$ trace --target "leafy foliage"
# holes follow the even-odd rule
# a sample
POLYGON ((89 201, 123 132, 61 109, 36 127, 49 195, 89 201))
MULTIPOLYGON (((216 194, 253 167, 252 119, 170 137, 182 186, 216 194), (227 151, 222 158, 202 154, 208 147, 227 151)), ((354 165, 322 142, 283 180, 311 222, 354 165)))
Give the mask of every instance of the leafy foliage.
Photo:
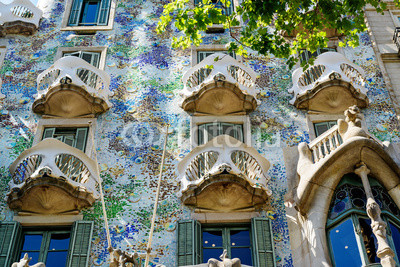
MULTIPOLYGON (((314 52, 320 47, 327 47, 328 40, 327 29, 336 30, 336 36, 343 36, 339 45, 344 46, 348 45, 353 47, 358 45, 358 34, 366 30, 364 19, 364 9, 367 4, 375 8, 378 13, 383 13, 386 7, 385 1, 373 0, 244 0, 240 6, 236 7, 234 12, 230 15, 225 15, 221 8, 216 8, 216 4, 228 8, 233 0, 202 0, 198 5, 194 5, 192 0, 171 0, 171 2, 165 5, 163 13, 158 24, 157 31, 162 34, 172 22, 183 35, 173 38, 173 47, 185 49, 193 45, 199 46, 202 42, 202 38, 208 27, 214 24, 221 24, 225 29, 229 29, 230 34, 234 41, 227 44, 230 51, 234 51, 238 54, 246 55, 246 47, 256 51, 263 55, 272 54, 280 58, 287 58, 289 66, 293 66, 297 59, 295 55, 305 49, 314 52)), ((395 0, 397 7, 400 0, 395 0)))

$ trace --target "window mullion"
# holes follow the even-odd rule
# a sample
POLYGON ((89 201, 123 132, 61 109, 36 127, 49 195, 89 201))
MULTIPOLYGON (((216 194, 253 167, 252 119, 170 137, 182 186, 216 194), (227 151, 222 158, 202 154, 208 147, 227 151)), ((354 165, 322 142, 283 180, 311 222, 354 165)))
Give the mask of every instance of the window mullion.
POLYGON ((367 265, 368 263, 368 259, 367 261, 368 256, 365 250, 365 245, 364 247, 363 239, 361 231, 361 227, 359 222, 358 217, 356 214, 352 214, 351 216, 351 220, 352 220, 356 236, 356 239, 358 248, 363 266, 367 265))

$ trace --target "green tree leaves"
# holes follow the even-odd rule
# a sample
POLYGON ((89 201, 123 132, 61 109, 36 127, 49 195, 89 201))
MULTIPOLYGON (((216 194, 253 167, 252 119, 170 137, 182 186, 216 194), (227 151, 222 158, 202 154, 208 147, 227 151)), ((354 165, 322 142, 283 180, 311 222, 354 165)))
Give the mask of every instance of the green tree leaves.
MULTIPOLYGON (((234 41, 228 44, 229 50, 246 56, 246 48, 250 48, 264 55, 272 54, 278 57, 287 59, 290 66, 294 65, 297 60, 296 55, 304 49, 314 52, 319 47, 326 47, 331 36, 340 36, 340 46, 358 46, 358 34, 366 30, 364 18, 364 9, 366 5, 372 6, 381 14, 386 8, 386 3, 378 0, 244 0, 240 6, 235 7, 235 11, 230 15, 225 15, 221 8, 215 8, 216 5, 227 7, 231 5, 233 0, 201 0, 196 6, 192 0, 171 0, 171 2, 164 6, 164 10, 157 27, 157 32, 161 33, 166 30, 169 24, 173 24, 183 35, 173 38, 172 47, 185 49, 193 45, 200 45, 207 28, 215 24, 219 24, 229 31, 234 41)), ((396 5, 400 7, 399 0, 395 0, 396 5)))

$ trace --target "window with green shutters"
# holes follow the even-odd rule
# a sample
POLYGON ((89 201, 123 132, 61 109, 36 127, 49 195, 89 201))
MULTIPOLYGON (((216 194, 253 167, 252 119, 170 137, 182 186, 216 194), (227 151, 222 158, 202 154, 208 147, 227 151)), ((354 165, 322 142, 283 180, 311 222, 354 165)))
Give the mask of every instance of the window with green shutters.
POLYGON ((76 128, 72 128, 53 127, 49 128, 45 128, 44 130, 43 137, 42 139, 49 138, 54 138, 59 140, 71 146, 81 150, 85 152, 87 138, 88 132, 88 127, 76 128))
POLYGON ((229 258, 240 258, 243 264, 254 266, 275 267, 275 259, 273 238, 270 220, 267 218, 258 217, 251 220, 251 224, 232 224, 202 225, 194 220, 186 220, 178 222, 177 233, 177 243, 178 247, 177 252, 177 256, 178 266, 184 266, 205 263, 211 258, 219 259, 219 257, 226 248, 229 258))
POLYGON ((213 54, 217 53, 221 53, 228 54, 232 57, 236 59, 236 54, 233 52, 228 53, 228 51, 224 50, 197 50, 197 63, 199 63, 205 59, 207 57, 213 54))
POLYGON ((200 223, 194 220, 186 220, 178 222, 177 231, 177 240, 178 238, 177 246, 178 244, 177 251, 177 258, 178 266, 192 265, 201 263, 201 227, 200 223))
POLYGON ((44 262, 47 267, 85 267, 89 265, 89 260, 93 227, 93 221, 77 221, 71 226, 61 227, 52 227, 48 226, 36 227, 21 227, 20 223, 16 222, 4 222, 0 223, 0 266, 11 266, 12 262, 17 262, 23 257, 26 252, 31 259, 30 265, 40 262, 44 262))
POLYGON ((68 267, 84 267, 88 266, 90 253, 91 243, 92 236, 94 223, 91 221, 76 221, 73 226, 70 246, 69 253, 68 267))
POLYGON ((308 62, 311 57, 316 57, 323 53, 328 52, 336 52, 336 49, 334 48, 319 48, 313 53, 312 53, 307 50, 303 50, 303 51, 300 55, 300 62, 308 62))
POLYGON ((17 222, 1 222, 0 225, 0 266, 10 266, 14 261, 15 253, 17 250, 18 242, 20 238, 21 232, 21 225, 17 222))
POLYGON ((213 122, 211 123, 207 123, 199 125, 198 130, 198 145, 201 145, 206 143, 216 137, 220 135, 228 135, 232 137, 233 137, 241 142, 244 142, 243 128, 243 124, 227 123, 217 122, 213 122))
POLYGON ((275 258, 273 236, 271 223, 268 218, 256 217, 258 218, 252 218, 251 223, 252 228, 253 246, 253 254, 254 260, 253 262, 254 266, 259 266, 274 267, 276 266, 275 262, 275 258))
POLYGON ((336 125, 337 125, 337 121, 326 121, 322 122, 314 123, 315 134, 316 136, 317 137, 324 133, 325 132, 329 129, 336 125))
POLYGON ((68 56, 75 56, 83 59, 90 64, 97 68, 99 68, 99 65, 101 53, 99 52, 80 51, 77 51, 73 52, 63 53, 63 57, 68 56))
MULTIPOLYGON (((234 10, 234 0, 229 0, 226 2, 230 1, 230 3, 229 7, 227 7, 220 2, 222 1, 217 0, 213 0, 210 2, 214 4, 216 8, 218 8, 222 10, 222 14, 226 15, 228 16, 232 14, 234 10)), ((203 2, 201 1, 203 0, 194 0, 194 4, 197 5, 203 2)))
POLYGON ((73 0, 73 1, 68 21, 68 26, 103 26, 108 24, 108 20, 110 11, 111 0, 73 0))

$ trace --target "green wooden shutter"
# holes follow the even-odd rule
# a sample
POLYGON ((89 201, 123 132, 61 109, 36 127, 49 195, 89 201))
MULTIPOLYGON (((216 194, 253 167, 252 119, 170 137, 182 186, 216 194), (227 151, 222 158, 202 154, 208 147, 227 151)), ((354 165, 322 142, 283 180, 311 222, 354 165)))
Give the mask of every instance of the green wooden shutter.
POLYGON ((73 226, 72 236, 69 251, 69 258, 67 266, 70 267, 83 267, 88 266, 93 228, 94 223, 91 221, 76 221, 73 226))
POLYGON ((70 12, 69 20, 68 21, 68 26, 78 26, 81 12, 83 1, 84 0, 73 0, 72 6, 70 12))
POLYGON ((254 266, 275 267, 275 259, 273 238, 272 229, 270 221, 268 218, 257 217, 252 219, 251 223, 252 225, 252 232, 253 240, 252 238, 253 252, 253 259, 254 266))
POLYGON ((177 258, 178 266, 192 265, 201 263, 201 227, 200 223, 194 220, 185 220, 178 222, 177 231, 177 258))
POLYGON ((85 149, 87 137, 88 128, 77 128, 76 133, 76 137, 75 148, 79 149, 83 151, 85 151, 85 149))
POLYGON ((41 139, 49 138, 53 138, 56 128, 46 128, 44 129, 43 138, 41 139))
POLYGON ((102 0, 100 4, 100 9, 98 17, 98 21, 97 25, 107 25, 108 23, 109 14, 110 6, 110 0, 102 0))
POLYGON ((4 222, 0 224, 0 266, 11 266, 14 260, 14 257, 17 251, 16 245, 19 243, 21 232, 21 225, 17 222, 4 222))

